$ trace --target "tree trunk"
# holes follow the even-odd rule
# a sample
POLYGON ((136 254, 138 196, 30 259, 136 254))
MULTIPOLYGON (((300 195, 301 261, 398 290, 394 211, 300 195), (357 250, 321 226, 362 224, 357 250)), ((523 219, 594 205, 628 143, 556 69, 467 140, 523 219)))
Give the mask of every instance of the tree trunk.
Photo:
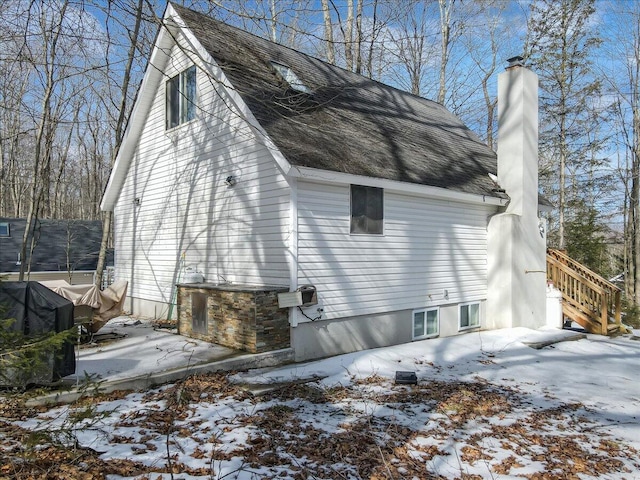
POLYGON ((335 46, 333 36, 333 30, 331 17, 329 7, 328 0, 321 0, 324 22, 324 34, 326 45, 326 50, 327 60, 329 64, 335 65, 335 46))
POLYGON ((353 71, 353 0, 347 0, 347 16, 346 25, 344 31, 344 44, 346 67, 347 70, 353 71))
MULTIPOLYGON (((50 120, 51 110, 51 102, 55 89, 55 81, 54 76, 57 44, 62 30, 61 25, 69 2, 65 1, 62 5, 60 13, 60 22, 54 32, 43 32, 52 34, 51 44, 45 43, 47 50, 45 56, 46 84, 42 102, 41 118, 39 122, 35 139, 35 147, 32 183, 27 215, 20 253, 21 257, 21 262, 19 276, 19 281, 24 281, 25 271, 30 264, 30 258, 26 257, 29 238, 34 232, 34 223, 39 213, 43 187, 42 171, 46 169, 41 168, 44 138, 50 120)), ((46 151, 46 155, 50 155, 50 151, 46 151)))
POLYGON ((636 86, 636 91, 634 92, 633 121, 632 171, 632 186, 630 211, 633 212, 633 223, 632 227, 633 241, 633 257, 634 285, 635 303, 640 306, 640 204, 640 105, 638 101, 639 93, 636 86))
POLYGON ((362 31, 362 20, 363 0, 357 0, 356 26, 355 49, 355 73, 361 74, 362 70, 362 66, 361 49, 363 32, 362 31))
MULTIPOLYGON (((134 28, 130 36, 130 44, 123 78, 120 91, 121 97, 119 108, 118 117, 115 130, 115 143, 113 157, 111 163, 112 168, 119 148, 121 144, 127 117, 127 95, 129 90, 131 77, 130 76, 131 68, 135 58, 136 50, 141 28, 143 11, 145 0, 138 0, 134 28)), ((103 272, 106 265, 106 254, 111 233, 112 217, 112 211, 106 211, 103 216, 101 245, 96 270, 95 283, 100 289, 102 285, 103 272)))
POLYGON ((270 20, 271 30, 270 28, 271 39, 274 44, 277 40, 277 17, 276 4, 276 0, 271 0, 270 5, 270 14, 271 18, 270 20))
POLYGON ((373 64, 374 44, 376 40, 377 36, 377 12, 378 0, 374 0, 372 10, 373 8, 372 19, 372 32, 369 47, 367 62, 367 74, 369 78, 373 78, 373 64))
POLYGON ((444 105, 446 98, 447 67, 449 55, 449 49, 451 29, 451 14, 455 0, 439 0, 441 35, 441 54, 439 76, 439 87, 437 100, 440 104, 444 105))

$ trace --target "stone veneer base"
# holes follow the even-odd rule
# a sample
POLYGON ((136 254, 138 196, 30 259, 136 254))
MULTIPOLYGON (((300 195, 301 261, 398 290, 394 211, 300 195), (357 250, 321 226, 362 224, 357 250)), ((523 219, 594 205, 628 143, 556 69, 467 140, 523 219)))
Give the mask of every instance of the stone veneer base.
POLYGON ((178 315, 178 332, 182 335, 218 344, 230 348, 255 353, 261 353, 290 347, 289 308, 279 308, 277 294, 289 290, 285 287, 204 284, 179 284, 177 301, 178 315), (206 331, 196 332, 193 328, 192 304, 193 294, 206 295, 206 331))

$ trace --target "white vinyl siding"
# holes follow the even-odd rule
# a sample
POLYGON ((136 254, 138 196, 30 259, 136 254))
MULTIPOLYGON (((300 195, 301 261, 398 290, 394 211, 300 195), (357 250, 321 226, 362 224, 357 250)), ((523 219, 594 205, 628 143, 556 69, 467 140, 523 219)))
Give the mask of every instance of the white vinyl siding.
MULTIPOLYGON (((152 301, 172 302, 173 286, 183 275, 187 266, 202 272, 208 282, 219 283, 226 281, 254 285, 289 285, 290 277, 286 256, 290 223, 288 186, 269 151, 257 141, 242 116, 229 111, 227 105, 233 105, 218 83, 199 70, 197 76, 198 107, 193 121, 180 125, 168 132, 165 128, 166 93, 164 81, 158 87, 115 210, 116 269, 118 278, 129 279, 129 296, 152 301), (235 186, 227 186, 224 180, 231 174, 238 180, 235 186)), ((169 79, 190 65, 190 61, 178 48, 174 48, 165 74, 169 79)))
POLYGON ((487 216, 495 212, 494 207, 430 199, 385 189, 384 195, 385 236, 350 235, 350 185, 344 186, 298 181, 298 257, 299 267, 298 284, 312 284, 317 287, 325 318, 329 319, 481 300, 486 299, 487 279, 487 216), (448 290, 448 299, 444 297, 444 290, 448 290))

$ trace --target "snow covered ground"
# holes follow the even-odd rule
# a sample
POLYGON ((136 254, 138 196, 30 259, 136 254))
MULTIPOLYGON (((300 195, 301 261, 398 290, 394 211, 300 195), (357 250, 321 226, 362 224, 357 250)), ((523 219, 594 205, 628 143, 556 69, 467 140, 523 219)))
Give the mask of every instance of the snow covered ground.
POLYGON ((121 316, 110 321, 96 334, 96 338, 113 336, 117 339, 81 346, 83 348, 77 349, 76 374, 68 378, 82 380, 86 374, 97 380, 111 381, 179 368, 214 360, 232 354, 232 350, 218 345, 174 334, 166 330, 156 330, 150 322, 126 316, 121 316))
MULTIPOLYGON (((129 467, 112 471, 106 478, 201 479, 376 479, 389 478, 504 479, 591 478, 640 479, 640 342, 634 334, 611 338, 590 335, 577 341, 565 341, 536 350, 525 344, 571 334, 560 330, 535 331, 520 328, 473 333, 348 354, 314 362, 232 374, 197 377, 146 392, 134 393, 90 405, 95 410, 89 419, 78 420, 80 406, 63 406, 42 412, 38 417, 20 422, 22 428, 74 432, 80 445, 96 450, 105 462, 129 462, 129 467), (395 385, 396 371, 415 371, 419 385, 395 385), (277 387, 272 392, 254 396, 239 385, 277 387)), ((140 352, 138 366, 155 362, 150 349, 140 352)))

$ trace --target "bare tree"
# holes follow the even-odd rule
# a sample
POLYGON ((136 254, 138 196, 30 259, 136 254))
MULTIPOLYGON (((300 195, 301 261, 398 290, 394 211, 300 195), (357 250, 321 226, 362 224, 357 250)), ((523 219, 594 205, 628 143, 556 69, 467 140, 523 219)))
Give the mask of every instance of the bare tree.
MULTIPOLYGON (((133 26, 128 37, 130 42, 125 60, 125 65, 122 78, 119 85, 120 89, 120 100, 117 110, 117 118, 114 130, 115 136, 112 165, 118 149, 122 141, 127 118, 129 113, 132 101, 131 95, 132 83, 132 69, 144 30, 143 21, 146 12, 145 7, 146 5, 145 0, 138 0, 135 4, 133 22, 133 26)), ((112 211, 104 212, 103 220, 102 237, 99 256, 96 269, 95 284, 100 287, 102 284, 102 277, 106 262, 106 254, 111 236, 112 211)), ((107 13, 111 14, 111 10, 107 13)))
POLYGON ((407 4, 407 8, 397 16, 398 26, 395 30, 390 32, 391 42, 394 48, 392 49, 398 61, 404 68, 408 77, 408 90, 415 95, 421 95, 421 89, 424 78, 423 77, 427 62, 426 55, 426 39, 429 29, 433 26, 430 21, 425 4, 419 1, 407 4))
MULTIPOLYGON (((556 166, 556 174, 549 179, 558 191, 557 244, 558 248, 565 248, 567 215, 573 199, 568 197, 570 182, 568 176, 572 167, 578 167, 586 161, 588 151, 598 146, 588 141, 584 134, 587 125, 591 120, 589 108, 599 93, 600 82, 593 75, 591 53, 600 41, 595 32, 591 31, 589 21, 595 12, 593 0, 538 0, 532 4, 529 26, 529 37, 526 56, 539 73, 541 85, 541 106, 542 124, 547 127, 541 131, 541 155, 556 166)), ((541 184, 545 185, 543 176, 541 184)))
POLYGON ((329 7, 329 0, 322 0, 321 4, 322 8, 324 25, 324 39, 326 46, 326 56, 327 60, 330 64, 335 65, 335 49, 333 36, 333 32, 332 21, 330 12, 329 7))
POLYGON ((624 192, 623 206, 624 236, 625 290, 628 298, 633 299, 636 304, 640 304, 640 5, 636 2, 610 3, 608 14, 615 18, 616 29, 606 45, 607 55, 603 59, 602 72, 608 88, 616 100, 614 110, 616 117, 617 137, 620 147, 621 156, 620 174, 624 192))
POLYGON ((452 14, 456 0, 438 0, 440 16, 440 23, 441 47, 440 58, 439 81, 439 87, 437 99, 438 103, 445 104, 447 89, 447 68, 452 40, 452 14))
MULTIPOLYGON (((483 108, 478 108, 476 115, 470 113, 468 104, 467 115, 468 119, 472 125, 477 125, 478 132, 484 139, 490 148, 494 148, 494 135, 496 123, 497 98, 495 94, 495 86, 493 82, 501 60, 505 60, 513 55, 513 50, 522 47, 513 47, 509 42, 517 37, 508 22, 504 22, 503 17, 508 4, 500 0, 484 0, 473 5, 474 9, 468 13, 473 19, 468 22, 461 36, 461 42, 464 47, 465 53, 472 62, 477 72, 478 85, 471 87, 481 91, 481 102, 483 108), (479 43, 480 38, 485 40, 479 43), (506 50, 511 47, 511 51, 506 50)), ((469 104, 474 102, 468 96, 465 103, 469 104)))
MULTIPOLYGON (((31 237, 31 251, 35 248, 33 230, 35 222, 39 214, 44 189, 43 172, 47 172, 50 160, 50 145, 47 137, 50 137, 54 93, 58 80, 56 66, 58 58, 58 43, 62 35, 63 23, 68 5, 66 0, 53 16, 48 15, 45 9, 39 10, 39 20, 40 32, 44 41, 44 50, 39 59, 42 63, 41 75, 43 82, 43 92, 40 111, 40 117, 37 122, 35 140, 35 146, 32 170, 32 183, 28 200, 26 223, 20 254, 22 260, 20 268, 19 280, 24 281, 25 270, 30 266, 30 260, 27 256, 27 248, 31 237)), ((29 51, 28 32, 25 28, 24 47, 29 51)), ((33 25, 32 21, 27 23, 28 26, 33 25)))

